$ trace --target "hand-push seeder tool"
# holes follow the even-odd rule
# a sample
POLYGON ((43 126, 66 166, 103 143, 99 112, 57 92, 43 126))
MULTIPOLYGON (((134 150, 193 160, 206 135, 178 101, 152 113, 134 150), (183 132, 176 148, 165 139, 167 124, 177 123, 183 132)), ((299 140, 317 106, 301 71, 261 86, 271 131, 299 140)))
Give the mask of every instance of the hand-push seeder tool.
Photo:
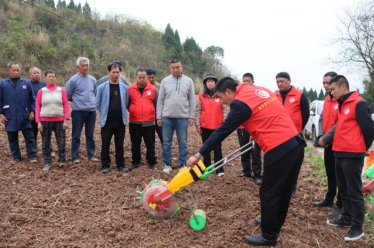
POLYGON ((166 182, 160 179, 151 181, 148 185, 143 182, 145 189, 140 194, 139 198, 142 205, 141 209, 145 209, 152 218, 166 218, 175 216, 179 209, 178 202, 178 198, 185 200, 191 212, 190 226, 195 230, 200 230, 204 228, 206 224, 206 213, 202 210, 198 209, 195 199, 189 186, 194 182, 205 178, 212 174, 212 173, 238 157, 254 148, 254 141, 253 141, 240 148, 216 163, 206 167, 201 160, 192 168, 184 168, 172 179, 166 182), (193 208, 187 197, 186 190, 189 191, 194 207, 193 208), (183 198, 178 194, 183 191, 183 198))

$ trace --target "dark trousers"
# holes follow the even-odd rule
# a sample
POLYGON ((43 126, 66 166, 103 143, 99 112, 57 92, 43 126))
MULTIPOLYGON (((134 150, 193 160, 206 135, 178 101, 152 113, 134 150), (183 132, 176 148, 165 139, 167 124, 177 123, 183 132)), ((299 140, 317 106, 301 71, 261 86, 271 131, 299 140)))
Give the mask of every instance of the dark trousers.
POLYGON ((102 143, 101 158, 102 168, 106 167, 109 168, 111 163, 110 155, 109 153, 112 137, 114 134, 115 152, 115 158, 117 167, 121 167, 124 166, 124 146, 125 130, 125 126, 122 122, 108 121, 107 119, 105 126, 101 128, 101 135, 102 143))
POLYGON ((304 156, 304 148, 303 144, 300 144, 283 157, 277 161, 264 167, 263 176, 260 188, 261 214, 261 227, 263 238, 270 240, 276 240, 279 232, 284 223, 287 214, 292 193, 296 180, 297 180, 304 156))
POLYGON ((59 161, 61 162, 65 162, 66 158, 66 150, 65 141, 66 139, 65 130, 63 130, 63 121, 42 121, 41 123, 43 127, 43 132, 41 133, 42 137, 42 147, 44 159, 45 163, 51 163, 51 139, 52 131, 54 131, 58 146, 59 157, 59 161))
MULTIPOLYGON (((27 153, 28 158, 35 158, 36 154, 36 147, 34 138, 33 133, 31 128, 26 129, 22 130, 23 135, 25 140, 27 153)), ((14 131, 16 132, 7 132, 8 140, 10 145, 11 153, 14 159, 21 159, 21 153, 19 148, 18 131, 14 131)))
POLYGON ((129 127, 130 137, 131 138, 132 146, 131 151, 132 149, 132 163, 135 164, 140 164, 141 158, 141 145, 142 137, 144 141, 147 149, 146 156, 147 164, 150 165, 155 165, 156 163, 155 150, 155 126, 144 127, 140 124, 129 123, 129 127))
POLYGON ((328 186, 328 190, 326 194, 325 200, 331 202, 333 202, 336 195, 337 195, 337 196, 337 200, 336 205, 341 208, 343 205, 342 206, 341 194, 339 190, 337 194, 337 183, 335 169, 335 160, 334 151, 332 151, 332 145, 330 145, 330 146, 324 149, 324 162, 326 171, 328 186))
MULTIPOLYGON (((215 163, 221 160, 222 158, 222 152, 221 143, 215 145, 213 152, 214 150, 214 161, 215 163)), ((202 134, 202 140, 204 144, 205 142, 216 129, 209 129, 201 128, 202 134)), ((210 166, 211 164, 211 154, 207 155, 209 156, 204 156, 203 163, 204 161, 205 166, 210 166)), ((217 175, 218 173, 222 173, 224 172, 224 168, 222 167, 216 171, 217 175)))
MULTIPOLYGON (((260 146, 256 143, 255 144, 255 149, 253 149, 249 151, 242 155, 241 156, 241 160, 243 168, 243 173, 251 176, 252 170, 253 167, 254 178, 256 179, 257 178, 261 179, 262 178, 261 173, 261 168, 262 164, 261 159, 261 150, 260 146), (252 169, 251 166, 251 156, 252 158, 252 169)), ((250 137, 250 136, 249 132, 245 129, 237 129, 237 132, 239 140, 240 147, 241 147, 249 143, 250 137)))
POLYGON ((96 111, 89 112, 81 111, 71 111, 72 123, 72 135, 71 152, 72 160, 79 159, 79 151, 81 134, 84 124, 85 126, 86 146, 87 152, 87 156, 90 160, 94 156, 95 152, 95 142, 93 137, 94 129, 95 129, 96 111))
POLYGON ((362 192, 362 181, 361 177, 362 173, 362 169, 364 165, 364 158, 339 158, 335 157, 335 163, 336 177, 339 191, 341 195, 343 207, 342 219, 346 221, 346 222, 350 222, 352 227, 362 228, 364 221, 365 211, 364 198, 362 192))
MULTIPOLYGON (((33 134, 34 136, 36 148, 37 151, 37 136, 39 131, 37 126, 38 126, 36 122, 35 123, 35 118, 32 122, 31 120, 33 134)), ((53 151, 52 146, 52 144, 50 144, 50 148, 51 152, 53 151)))
POLYGON ((156 122, 155 129, 156 131, 162 145, 163 145, 163 137, 162 130, 162 126, 158 126, 156 122))

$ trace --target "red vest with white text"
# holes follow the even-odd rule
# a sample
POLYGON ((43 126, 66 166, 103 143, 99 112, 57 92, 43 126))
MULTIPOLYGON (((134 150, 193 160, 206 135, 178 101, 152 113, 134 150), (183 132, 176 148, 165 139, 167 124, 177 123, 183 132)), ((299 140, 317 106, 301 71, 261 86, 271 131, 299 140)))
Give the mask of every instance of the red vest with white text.
POLYGON ((326 134, 336 123, 338 119, 339 111, 339 105, 336 99, 335 98, 331 98, 329 94, 325 99, 323 109, 323 133, 326 134))
POLYGON ((246 84, 239 84, 236 88, 236 95, 235 99, 243 102, 249 106, 252 111, 252 114, 250 118, 242 124, 258 144, 265 153, 285 142, 297 135, 298 131, 292 121, 289 115, 275 94, 266 88, 258 86, 250 86, 246 84))
POLYGON ((360 153, 366 153, 366 147, 362 133, 361 128, 358 123, 356 119, 356 106, 359 101, 364 100, 361 96, 360 98, 358 91, 352 93, 350 97, 344 101, 342 105, 340 110, 336 129, 335 130, 333 147, 332 150, 341 152, 360 153))
MULTIPOLYGON (((302 119, 301 112, 300 103, 302 92, 303 91, 296 89, 293 85, 291 91, 287 94, 284 102, 284 106, 289 114, 291 118, 299 133, 303 132, 302 131, 302 119)), ((283 100, 279 90, 275 93, 281 103, 283 103, 283 100)))
POLYGON ((199 95, 199 99, 201 103, 201 107, 200 126, 201 128, 212 129, 216 129, 221 125, 223 121, 222 104, 222 100, 216 96, 212 98, 211 98, 207 96, 203 97, 203 93, 202 91, 199 95))
POLYGON ((146 122, 155 121, 155 107, 154 103, 156 90, 155 86, 151 85, 148 80, 147 83, 143 91, 143 95, 141 96, 138 86, 136 82, 129 87, 129 97, 131 102, 129 110, 130 116, 128 120, 138 122, 146 122))

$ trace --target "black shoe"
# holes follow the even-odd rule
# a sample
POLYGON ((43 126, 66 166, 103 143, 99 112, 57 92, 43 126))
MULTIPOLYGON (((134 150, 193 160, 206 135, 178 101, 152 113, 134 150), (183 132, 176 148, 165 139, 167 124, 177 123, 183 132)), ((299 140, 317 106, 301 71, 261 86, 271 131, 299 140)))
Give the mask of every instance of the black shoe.
POLYGON ((255 218, 255 223, 257 226, 261 226, 261 219, 259 218, 255 218))
POLYGON ((241 173, 243 174, 239 174, 238 177, 252 177, 251 174, 241 173))
POLYGON ((109 172, 109 167, 103 167, 101 172, 104 173, 104 174, 109 172))
POLYGON ((245 238, 244 238, 246 242, 254 246, 276 246, 277 244, 277 240, 267 240, 263 238, 262 234, 258 234, 260 235, 245 236, 245 238))
POLYGON ((152 170, 157 170, 157 169, 155 165, 151 165, 148 167, 152 170))
POLYGON ((127 169, 132 170, 138 168, 139 168, 139 164, 134 164, 127 169))
POLYGON ((125 166, 118 166, 117 169, 119 172, 125 172, 129 171, 129 169, 124 167, 125 166))
POLYGON ((256 178, 255 177, 254 182, 256 185, 260 185, 261 183, 261 179, 260 178, 256 178))
POLYGON ((351 223, 349 222, 347 222, 340 218, 341 219, 328 220, 327 223, 328 224, 332 226, 350 227, 351 227, 351 223))
POLYGON ((336 205, 335 204, 333 208, 327 215, 327 217, 332 218, 336 218, 340 217, 340 216, 343 212, 343 208, 341 208, 336 205))
POLYGON ((365 235, 362 229, 363 228, 358 228, 352 227, 348 233, 345 237, 345 241, 354 241, 359 239, 365 235))
POLYGON ((296 189, 293 189, 292 193, 291 197, 292 195, 292 197, 296 195, 296 189))
POLYGON ((325 207, 329 208, 333 207, 334 203, 333 205, 333 202, 326 201, 326 199, 322 200, 324 201, 319 202, 315 202, 313 205, 314 207, 318 207, 320 208, 325 207))

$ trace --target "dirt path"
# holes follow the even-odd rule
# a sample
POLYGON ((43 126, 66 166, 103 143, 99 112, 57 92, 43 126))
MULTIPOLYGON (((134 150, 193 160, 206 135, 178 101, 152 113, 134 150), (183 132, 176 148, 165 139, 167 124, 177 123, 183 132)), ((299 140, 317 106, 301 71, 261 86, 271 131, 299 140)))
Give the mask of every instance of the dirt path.
MULTIPOLYGON (((162 161, 158 161, 158 171, 152 171, 146 168, 144 161, 140 168, 126 174, 122 174, 113 169, 105 176, 100 171, 100 167, 85 160, 85 143, 83 138, 80 151, 83 164, 74 165, 69 161, 66 167, 61 169, 54 167, 48 172, 42 172, 43 160, 40 152, 38 158, 39 166, 28 163, 25 155, 25 147, 22 136, 20 138, 23 162, 13 165, 8 163, 11 159, 7 138, 3 126, 0 126, 0 181, 1 185, 0 198, 0 247, 176 247, 251 247, 242 240, 245 235, 259 234, 261 230, 254 224, 254 218, 260 217, 260 208, 258 190, 252 179, 236 177, 242 171, 239 159, 225 167, 225 177, 211 176, 192 185, 198 206, 207 213, 207 226, 201 231, 193 231, 189 225, 190 214, 185 203, 180 201, 181 212, 173 218, 165 220, 156 220, 149 217, 144 211, 139 209, 140 205, 136 191, 140 191, 144 188, 142 182, 149 182, 152 177, 167 180, 177 173, 176 169, 169 175, 161 173, 162 161)), ((361 240, 348 244, 343 241, 348 229, 328 227, 326 223, 326 215, 329 209, 320 210, 312 207, 313 202, 321 200, 326 190, 321 179, 317 179, 315 169, 305 161, 301 172, 297 194, 292 200, 286 222, 281 232, 278 247, 373 247, 373 235, 367 235, 361 240)), ((191 128, 189 136, 189 154, 194 154, 201 145, 201 137, 191 128)), ((233 133, 223 144, 224 156, 238 147, 236 133, 233 133)), ((95 132, 96 147, 101 147, 98 126, 95 132)), ((127 131, 125 149, 128 157, 130 149, 129 136, 127 131)), ((157 138, 157 156, 161 158, 160 144, 157 138)), ((176 140, 173 145, 173 155, 177 157, 177 145, 176 140)), ((130 166, 130 159, 126 156, 126 166, 130 166)), ((70 151, 70 141, 67 141, 67 150, 70 151)), ((100 153, 98 148, 96 154, 98 158, 100 153)), ((38 145, 40 151, 41 140, 38 145)))

